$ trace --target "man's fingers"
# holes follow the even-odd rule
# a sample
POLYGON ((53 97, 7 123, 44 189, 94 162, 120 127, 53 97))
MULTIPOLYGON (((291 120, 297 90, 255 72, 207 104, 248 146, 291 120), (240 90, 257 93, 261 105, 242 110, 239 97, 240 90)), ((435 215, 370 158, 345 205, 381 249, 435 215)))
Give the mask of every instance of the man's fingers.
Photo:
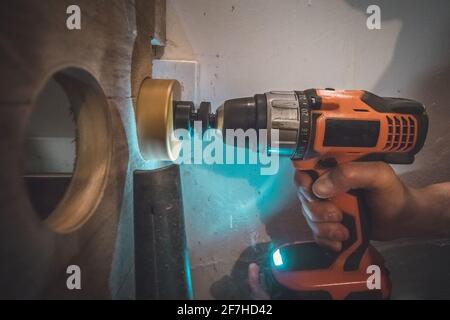
POLYGON ((320 198, 329 198, 339 193, 344 193, 351 189, 356 189, 360 188, 370 190, 374 190, 383 188, 390 185, 390 180, 394 175, 392 174, 393 170, 390 166, 382 162, 354 162, 350 163, 344 164, 332 169, 320 177, 313 183, 312 188, 314 195, 320 198))
POLYGON ((313 232, 315 240, 318 244, 337 252, 341 251, 343 241, 347 240, 349 236, 349 231, 340 223, 342 220, 342 214, 338 208, 331 202, 324 200, 308 201, 301 195, 302 201, 303 213, 304 213, 306 221, 313 232))
POLYGON ((304 196, 300 194, 299 197, 302 204, 303 210, 304 213, 309 220, 313 222, 338 222, 342 221, 342 214, 340 210, 331 202, 322 200, 308 201, 304 196))
POLYGON ((395 184, 393 180, 396 176, 390 166, 381 162, 355 162, 340 165, 330 170, 317 179, 314 183, 309 175, 296 170, 295 181, 299 188, 298 193, 300 199, 302 203, 304 215, 309 226, 312 230, 317 243, 327 247, 335 251, 340 251, 342 247, 342 242, 348 239, 349 235, 349 230, 340 223, 342 220, 342 212, 332 202, 324 200, 332 197, 338 194, 347 192, 351 189, 365 189, 374 192, 390 192, 391 186, 395 184))
POLYGON ((317 199, 314 195, 312 191, 312 187, 313 181, 310 175, 304 172, 297 170, 296 169, 294 177, 294 181, 295 183, 298 188, 298 195, 302 195, 309 201, 315 200, 317 199))
POLYGON ((253 298, 259 300, 266 300, 270 299, 270 296, 264 290, 260 284, 259 279, 259 270, 260 270, 259 266, 255 263, 251 263, 248 268, 248 282, 253 298))
POLYGON ((335 223, 329 222, 319 223, 313 222, 307 218, 306 220, 309 226, 312 230, 315 236, 320 238, 327 239, 331 241, 337 241, 341 242, 347 240, 349 236, 349 232, 346 227, 339 223, 335 223))
POLYGON ((316 235, 315 239, 316 243, 324 247, 326 247, 336 252, 337 252, 341 251, 342 247, 342 243, 343 242, 330 240, 326 238, 317 237, 316 235))

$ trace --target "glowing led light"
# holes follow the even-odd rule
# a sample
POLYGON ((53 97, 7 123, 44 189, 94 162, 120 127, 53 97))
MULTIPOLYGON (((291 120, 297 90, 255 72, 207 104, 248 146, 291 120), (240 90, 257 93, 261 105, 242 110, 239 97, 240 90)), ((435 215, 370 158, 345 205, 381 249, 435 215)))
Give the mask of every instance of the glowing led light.
POLYGON ((283 262, 281 254, 280 249, 277 249, 273 254, 273 261, 275 266, 280 266, 284 263, 283 262))

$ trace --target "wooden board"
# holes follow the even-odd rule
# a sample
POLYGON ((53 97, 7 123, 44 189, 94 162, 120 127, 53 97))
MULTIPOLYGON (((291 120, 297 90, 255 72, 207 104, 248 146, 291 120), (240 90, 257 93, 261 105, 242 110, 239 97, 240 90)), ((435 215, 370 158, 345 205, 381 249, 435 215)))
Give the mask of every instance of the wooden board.
POLYGON ((36 1, 17 0, 2 2, 0 12, 0 151, 0 294, 0 298, 134 298, 132 199, 132 171, 146 167, 137 150, 134 124, 133 99, 142 80, 151 75, 152 48, 149 42, 156 29, 158 37, 164 38, 164 1, 78 0, 81 11, 81 30, 67 30, 66 25, 66 9, 73 1, 62 0, 36 1), (54 72, 69 66, 87 70, 99 83, 107 98, 113 138, 112 164, 108 174, 106 188, 92 218, 77 231, 64 235, 56 233, 49 229, 32 209, 22 177, 23 171, 23 143, 28 119, 39 91, 54 72), (72 264, 80 265, 82 290, 68 290, 66 286, 66 267, 72 264))

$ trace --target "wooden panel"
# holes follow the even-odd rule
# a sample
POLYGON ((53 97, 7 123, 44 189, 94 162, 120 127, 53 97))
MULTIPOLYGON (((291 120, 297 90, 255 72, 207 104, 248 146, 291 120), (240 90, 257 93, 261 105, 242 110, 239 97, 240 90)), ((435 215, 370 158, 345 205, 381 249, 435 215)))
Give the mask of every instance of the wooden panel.
POLYGON ((149 41, 155 29, 155 1, 89 0, 76 1, 81 9, 81 30, 68 31, 66 27, 66 8, 73 2, 68 0, 35 1, 16 0, 2 2, 0 12, 0 99, 0 148, 2 155, 0 162, 0 298, 108 298, 115 297, 134 298, 132 200, 131 172, 144 166, 135 145, 133 98, 142 79, 151 75, 152 48, 149 41), (43 223, 31 206, 22 177, 23 149, 26 125, 38 93, 54 72, 68 66, 85 69, 98 81, 107 98, 113 137, 112 165, 108 174, 106 188, 92 218, 77 231, 64 235, 53 232, 43 223), (80 265, 82 272, 82 290, 67 290, 66 285, 66 267, 71 264, 80 265))

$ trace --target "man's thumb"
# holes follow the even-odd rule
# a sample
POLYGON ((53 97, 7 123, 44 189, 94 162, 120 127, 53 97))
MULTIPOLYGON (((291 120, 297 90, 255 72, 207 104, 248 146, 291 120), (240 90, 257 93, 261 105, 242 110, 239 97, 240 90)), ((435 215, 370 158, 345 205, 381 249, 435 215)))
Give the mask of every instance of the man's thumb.
POLYGON ((312 187, 313 193, 320 198, 330 198, 337 194, 346 192, 351 189, 374 189, 381 188, 390 177, 394 175, 393 170, 390 166, 382 162, 352 162, 350 163, 342 164, 324 174, 315 181, 312 187))

